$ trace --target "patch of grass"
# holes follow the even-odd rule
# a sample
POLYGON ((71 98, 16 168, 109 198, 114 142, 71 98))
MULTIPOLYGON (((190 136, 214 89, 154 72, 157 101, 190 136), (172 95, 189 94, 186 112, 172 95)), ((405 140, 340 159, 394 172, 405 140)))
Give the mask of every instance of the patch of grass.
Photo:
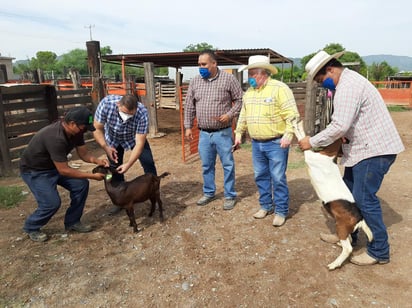
POLYGON ((291 169, 298 169, 303 168, 307 165, 305 165, 305 161, 303 160, 299 160, 301 161, 293 162, 288 162, 288 167, 286 168, 291 169))
POLYGON ((406 106, 394 105, 391 105, 387 106, 387 107, 390 112, 398 112, 409 111, 410 109, 410 108, 406 106))
POLYGON ((26 195, 23 194, 23 187, 11 186, 0 186, 0 208, 12 208, 16 206, 25 199, 26 195))
POLYGON ((251 151, 252 149, 252 144, 250 143, 243 143, 240 145, 241 149, 246 150, 247 150, 251 151))

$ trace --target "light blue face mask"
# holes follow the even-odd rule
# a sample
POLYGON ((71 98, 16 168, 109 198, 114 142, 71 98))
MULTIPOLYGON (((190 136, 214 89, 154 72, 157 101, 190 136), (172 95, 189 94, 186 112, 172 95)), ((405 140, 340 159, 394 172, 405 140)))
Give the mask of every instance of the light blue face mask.
POLYGON ((336 87, 332 78, 329 77, 325 79, 322 83, 322 87, 323 87, 330 90, 335 91, 336 87))
POLYGON ((251 77, 249 77, 248 80, 249 85, 254 88, 258 87, 257 86, 257 82, 255 78, 251 77))
POLYGON ((210 77, 211 74, 207 68, 201 67, 199 68, 199 72, 202 78, 206 79, 210 77))

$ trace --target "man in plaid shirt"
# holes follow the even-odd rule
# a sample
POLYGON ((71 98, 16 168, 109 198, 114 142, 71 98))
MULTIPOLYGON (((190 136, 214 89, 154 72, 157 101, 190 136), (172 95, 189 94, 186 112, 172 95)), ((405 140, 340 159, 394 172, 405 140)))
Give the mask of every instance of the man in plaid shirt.
MULTIPOLYGON (((151 173, 157 175, 157 171, 155 165, 149 143, 146 138, 148 131, 148 112, 144 105, 139 102, 137 97, 133 95, 127 95, 123 96, 115 95, 109 95, 101 100, 96 110, 94 124, 96 131, 94 131, 94 137, 96 141, 105 151, 109 159, 111 166, 116 168, 119 174, 113 174, 113 181, 124 181, 124 175, 135 162, 139 160, 145 173, 151 173), (128 150, 132 150, 130 156, 127 162, 123 162, 124 152, 128 150)), ((110 210, 112 214, 119 211, 120 208, 116 207, 110 210)))
MULTIPOLYGON (((337 60, 344 52, 341 52, 331 55, 322 50, 317 53, 306 65, 306 70, 313 79, 324 87, 335 92, 333 104, 334 108, 330 123, 325 129, 314 136, 301 139, 299 143, 302 150, 307 150, 313 147, 324 147, 342 137, 346 142, 342 147, 343 152, 342 163, 345 167, 343 179, 352 193, 365 221, 373 233, 373 240, 367 244, 367 251, 351 258, 351 262, 358 265, 367 265, 388 263, 390 258, 390 252, 386 227, 383 221, 381 205, 377 193, 387 172, 399 153, 405 149, 383 99, 376 88, 365 78, 356 72, 342 66, 341 62, 337 60)), ((320 237, 325 241, 334 242, 338 240, 337 236, 331 234, 327 237, 320 237)), ((351 236, 356 241, 356 233, 351 236)))
POLYGON ((200 129, 198 149, 202 163, 203 183, 203 197, 197 201, 197 205, 202 206, 207 204, 215 199, 216 186, 215 185, 215 170, 216 156, 218 155, 222 163, 224 174, 224 193, 225 201, 222 209, 231 210, 235 206, 237 194, 235 190, 235 167, 232 149, 233 144, 232 121, 239 113, 242 103, 242 90, 240 84, 233 75, 221 70, 217 66, 217 62, 216 57, 213 51, 207 50, 201 52, 198 59, 199 69, 200 75, 194 77, 190 82, 185 102, 184 125, 186 138, 193 139, 192 130, 195 117, 197 118, 198 128, 200 129))

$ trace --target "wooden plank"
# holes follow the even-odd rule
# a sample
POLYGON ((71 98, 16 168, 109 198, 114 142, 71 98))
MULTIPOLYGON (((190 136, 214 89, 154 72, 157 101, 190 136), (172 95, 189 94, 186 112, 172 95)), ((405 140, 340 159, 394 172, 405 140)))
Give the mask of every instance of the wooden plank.
POLYGON ((26 123, 32 121, 38 121, 48 119, 48 110, 46 109, 38 109, 33 112, 25 112, 13 114, 9 114, 6 116, 7 122, 8 125, 12 125, 16 123, 26 123))
POLYGON ((62 98, 62 97, 57 99, 57 104, 60 105, 65 105, 80 104, 91 103, 91 98, 88 96, 81 96, 77 97, 67 97, 62 98))
POLYGON ((77 95, 90 96, 91 92, 91 89, 89 88, 80 88, 82 89, 72 90, 65 90, 57 91, 57 95, 58 97, 71 96, 77 95))
POLYGON ((43 98, 41 99, 32 100, 28 101, 28 100, 16 103, 8 103, 4 104, 4 111, 10 112, 15 111, 20 111, 18 110, 24 111, 28 109, 46 108, 46 103, 43 96, 43 98))
MULTIPOLYGON (((17 150, 13 150, 16 148, 22 147, 26 148, 28 144, 34 135, 35 134, 28 134, 17 138, 13 138, 9 139, 10 152, 12 153, 16 153, 17 150)), ((15 156, 11 158, 13 159, 21 157, 19 156, 15 157, 15 156)))
POLYGON ((43 119, 44 120, 33 122, 19 123, 19 124, 11 126, 7 128, 7 137, 9 138, 15 136, 24 135, 30 133, 34 133, 38 131, 42 128, 48 125, 49 123, 48 121, 43 119))

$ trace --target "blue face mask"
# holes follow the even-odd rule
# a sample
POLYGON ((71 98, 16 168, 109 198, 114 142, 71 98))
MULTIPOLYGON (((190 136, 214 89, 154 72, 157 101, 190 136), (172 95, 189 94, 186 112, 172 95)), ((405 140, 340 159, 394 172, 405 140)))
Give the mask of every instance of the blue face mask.
POLYGON ((257 82, 255 78, 251 77, 249 77, 248 80, 249 85, 254 88, 258 87, 257 86, 257 82))
POLYGON ((322 87, 323 87, 330 90, 334 91, 336 88, 336 87, 332 78, 329 77, 325 79, 322 83, 322 87))
POLYGON ((211 74, 207 68, 201 67, 199 68, 199 72, 202 78, 206 79, 210 77, 211 74))

